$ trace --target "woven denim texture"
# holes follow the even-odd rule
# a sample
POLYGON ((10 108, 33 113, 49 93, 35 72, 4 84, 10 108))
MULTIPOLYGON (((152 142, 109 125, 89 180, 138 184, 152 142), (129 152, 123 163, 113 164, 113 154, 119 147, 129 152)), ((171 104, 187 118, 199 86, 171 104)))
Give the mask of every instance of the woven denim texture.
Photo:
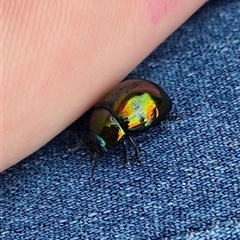
MULTIPOLYGON (((97 165, 94 178, 90 179, 92 164, 91 155, 83 148, 71 154, 65 145, 75 145, 75 139, 65 131, 31 156, 1 174, 1 239, 7 240, 50 239, 131 239, 136 240, 155 239, 240 239, 240 32, 240 1, 216 0, 206 4, 163 43, 126 78, 143 78, 156 82, 166 90, 173 100, 173 113, 181 114, 182 120, 165 123, 133 137, 140 151, 143 167, 136 166, 130 144, 128 149, 131 163, 130 167, 123 167, 121 147, 108 152, 97 165)), ((89 113, 68 128, 80 137, 87 125, 89 113)))

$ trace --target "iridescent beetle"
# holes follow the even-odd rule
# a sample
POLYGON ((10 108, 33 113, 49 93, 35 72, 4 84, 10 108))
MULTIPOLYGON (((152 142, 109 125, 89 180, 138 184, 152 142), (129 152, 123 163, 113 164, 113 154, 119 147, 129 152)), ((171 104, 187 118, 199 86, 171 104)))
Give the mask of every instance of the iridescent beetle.
POLYGON ((141 166, 141 160, 140 162, 138 151, 130 135, 134 133, 142 132, 166 119, 178 119, 179 116, 170 116, 168 115, 172 108, 172 101, 165 91, 159 86, 152 82, 140 79, 130 79, 132 80, 123 81, 117 86, 94 106, 94 110, 90 118, 88 130, 85 132, 82 140, 86 145, 88 149, 94 156, 94 163, 92 171, 92 177, 96 166, 96 156, 98 156, 102 153, 107 152, 107 147, 113 147, 121 143, 123 144, 124 163, 128 165, 128 161, 125 141, 128 139, 133 147, 137 164, 141 166))

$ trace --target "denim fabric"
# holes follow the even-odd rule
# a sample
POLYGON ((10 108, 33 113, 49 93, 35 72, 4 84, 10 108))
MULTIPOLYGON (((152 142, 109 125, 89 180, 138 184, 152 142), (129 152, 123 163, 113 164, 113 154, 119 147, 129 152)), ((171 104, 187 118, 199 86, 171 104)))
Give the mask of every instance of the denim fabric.
MULTIPOLYGON (((182 119, 175 122, 168 122, 133 137, 140 151, 143 167, 136 166, 130 144, 128 150, 131 162, 129 167, 123 166, 121 147, 110 151, 98 162, 94 178, 90 179, 92 160, 85 147, 71 154, 65 145, 75 146, 75 137, 70 135, 65 131, 31 156, 1 174, 1 239, 8 240, 47 239, 131 239, 135 240, 154 239, 240 239, 240 68, 240 1, 232 0, 215 0, 206 4, 162 44, 139 66, 127 78, 143 78, 151 80, 162 86, 169 94, 173 101, 173 113, 182 114, 182 119)), ((70 129, 80 137, 86 127, 90 112, 71 125, 70 129)))

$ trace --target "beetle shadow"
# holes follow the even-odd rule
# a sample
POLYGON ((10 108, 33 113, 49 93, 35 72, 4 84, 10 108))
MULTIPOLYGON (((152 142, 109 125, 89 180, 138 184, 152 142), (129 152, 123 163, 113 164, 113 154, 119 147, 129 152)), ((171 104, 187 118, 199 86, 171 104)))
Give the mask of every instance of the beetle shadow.
POLYGON ((65 145, 65 146, 69 151, 74 152, 78 150, 79 149, 84 149, 84 144, 82 143, 82 139, 84 135, 88 129, 88 123, 91 115, 93 111, 93 108, 91 108, 75 121, 70 125, 62 132, 60 134, 65 145))

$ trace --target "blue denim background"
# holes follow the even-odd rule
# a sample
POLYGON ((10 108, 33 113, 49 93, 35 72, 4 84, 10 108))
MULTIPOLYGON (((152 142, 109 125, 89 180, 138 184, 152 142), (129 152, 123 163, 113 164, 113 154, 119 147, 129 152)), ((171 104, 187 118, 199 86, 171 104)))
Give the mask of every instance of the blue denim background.
MULTIPOLYGON (((162 44, 136 69, 127 78, 145 78, 160 84, 171 96, 174 104, 173 113, 179 113, 183 118, 179 121, 166 123, 134 136, 134 140, 138 144, 143 166, 137 167, 131 157, 132 165, 127 168, 123 167, 121 149, 107 153, 97 166, 94 179, 89 179, 92 166, 91 158, 86 149, 80 149, 74 153, 67 152, 66 142, 74 145, 74 138, 70 138, 65 131, 35 153, 18 164, 1 174, 1 203, 2 217, 1 239, 111 239, 240 239, 240 86, 240 1, 221 0, 210 2, 204 6, 162 44)), ((89 114, 88 113, 69 128, 80 136, 87 124, 89 114)), ((129 156, 133 155, 129 147, 129 156)))

